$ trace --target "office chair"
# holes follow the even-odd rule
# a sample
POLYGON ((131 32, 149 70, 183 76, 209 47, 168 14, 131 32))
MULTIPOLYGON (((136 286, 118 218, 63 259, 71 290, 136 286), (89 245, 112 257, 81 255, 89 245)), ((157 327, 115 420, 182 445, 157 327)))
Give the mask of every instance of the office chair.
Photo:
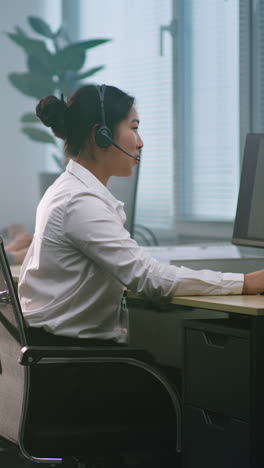
POLYGON ((0 236, 0 437, 17 444, 25 457, 33 462, 56 464, 69 460, 79 466, 113 466, 117 468, 117 460, 122 460, 122 454, 155 450, 161 446, 163 454, 181 452, 181 407, 177 392, 159 369, 155 367, 152 356, 144 350, 125 347, 91 347, 31 346, 27 334, 27 327, 24 320, 16 290, 6 257, 2 238, 0 236), (84 375, 85 388, 74 388, 74 375, 84 375), (87 373, 90 380, 87 386, 87 373))

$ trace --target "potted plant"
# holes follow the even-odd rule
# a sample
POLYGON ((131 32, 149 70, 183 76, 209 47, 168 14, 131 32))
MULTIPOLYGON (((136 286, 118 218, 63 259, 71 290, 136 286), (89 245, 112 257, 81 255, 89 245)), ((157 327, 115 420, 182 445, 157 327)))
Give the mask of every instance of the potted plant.
MULTIPOLYGON (((23 49, 26 55, 27 65, 28 71, 21 73, 13 72, 8 75, 9 82, 19 91, 25 95, 39 100, 45 96, 51 94, 59 96, 63 94, 66 98, 70 95, 80 86, 84 84, 84 80, 94 75, 99 71, 103 69, 104 65, 99 66, 83 70, 85 64, 87 52, 91 49, 110 41, 111 39, 96 38, 72 43, 64 25, 59 27, 57 31, 52 31, 48 23, 39 17, 29 16, 26 18, 33 32, 43 37, 40 39, 31 37, 20 27, 16 26, 14 32, 6 32, 7 37, 23 49)), ((28 112, 21 115, 22 132, 33 141, 51 145, 56 149, 52 156, 56 163, 59 171, 65 170, 65 158, 62 149, 49 130, 45 130, 39 127, 39 122, 33 112, 28 112)), ((47 174, 48 180, 41 189, 42 194, 45 189, 46 183, 50 184, 58 174, 47 174)), ((44 175, 42 173, 42 184, 44 175)))

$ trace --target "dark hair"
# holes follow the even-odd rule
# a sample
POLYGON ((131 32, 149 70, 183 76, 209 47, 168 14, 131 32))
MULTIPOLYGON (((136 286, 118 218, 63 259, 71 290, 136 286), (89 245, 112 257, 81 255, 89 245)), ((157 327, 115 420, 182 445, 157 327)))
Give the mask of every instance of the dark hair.
MULTIPOLYGON (((48 96, 42 99, 36 107, 36 115, 46 126, 50 127, 56 136, 63 139, 65 151, 70 156, 77 156, 84 147, 88 139, 91 135, 94 125, 102 123, 101 118, 100 97, 95 85, 87 85, 80 88, 72 95, 66 104, 63 99, 59 99, 54 96, 48 96)), ((134 98, 121 90, 113 86, 106 86, 104 98, 105 120, 106 124, 114 135, 117 126, 122 120, 126 119, 134 102, 134 98)))

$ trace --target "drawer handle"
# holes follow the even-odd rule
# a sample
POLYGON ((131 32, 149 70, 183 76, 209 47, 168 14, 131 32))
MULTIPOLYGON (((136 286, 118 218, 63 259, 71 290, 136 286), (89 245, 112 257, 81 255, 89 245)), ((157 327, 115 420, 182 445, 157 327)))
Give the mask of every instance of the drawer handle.
POLYGON ((226 345, 229 339, 230 338, 226 335, 217 333, 207 332, 203 332, 204 339, 207 345, 213 347, 224 348, 226 345))
POLYGON ((230 417, 225 415, 220 414, 205 410, 203 410, 203 413, 204 419, 207 425, 210 426, 217 428, 221 430, 224 430, 229 423, 230 419, 230 417))

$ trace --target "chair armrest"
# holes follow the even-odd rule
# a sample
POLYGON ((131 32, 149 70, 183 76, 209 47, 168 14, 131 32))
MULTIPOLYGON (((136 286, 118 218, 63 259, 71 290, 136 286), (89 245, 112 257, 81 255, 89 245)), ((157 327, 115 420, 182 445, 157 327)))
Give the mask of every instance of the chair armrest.
POLYGON ((27 347, 23 347, 20 354, 19 363, 26 366, 37 364, 41 362, 52 363, 58 362, 65 363, 72 361, 81 362, 96 360, 101 360, 105 362, 109 360, 121 360, 123 361, 132 360, 142 361, 149 364, 153 364, 155 361, 154 357, 147 351, 139 348, 125 347, 64 347, 60 346, 56 347, 39 346, 31 346, 27 347))

